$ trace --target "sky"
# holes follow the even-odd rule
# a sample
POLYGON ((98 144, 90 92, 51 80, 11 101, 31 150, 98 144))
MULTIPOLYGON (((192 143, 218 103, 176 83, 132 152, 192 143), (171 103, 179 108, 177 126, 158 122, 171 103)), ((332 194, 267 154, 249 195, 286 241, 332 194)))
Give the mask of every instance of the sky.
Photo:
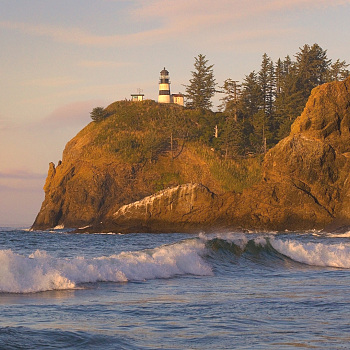
MULTIPOLYGON (((117 100, 130 99, 130 95, 142 88, 145 98, 157 100, 159 72, 165 67, 170 73, 172 93, 185 92, 184 85, 188 84, 195 58, 202 53, 214 67, 214 75, 219 86, 228 78, 241 81, 253 70, 259 70, 264 52, 274 61, 287 55, 294 56, 304 44, 317 44, 327 51, 328 58, 344 60, 350 64, 350 0, 121 0, 0 0, 0 226, 31 226, 44 198, 43 187, 47 173, 49 162, 57 163, 61 158, 65 144, 90 122, 90 111, 97 106, 105 107, 117 100)), ((220 96, 214 96, 213 103, 218 106, 220 96)))

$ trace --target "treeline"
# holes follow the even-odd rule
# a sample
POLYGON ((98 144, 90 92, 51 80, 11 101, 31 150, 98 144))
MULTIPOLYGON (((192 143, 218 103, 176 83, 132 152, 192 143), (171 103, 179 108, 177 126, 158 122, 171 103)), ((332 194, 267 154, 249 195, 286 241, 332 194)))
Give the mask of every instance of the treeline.
POLYGON ((212 106, 211 99, 216 91, 223 94, 221 107, 222 115, 217 126, 217 131, 211 141, 216 148, 221 150, 225 157, 244 156, 251 153, 256 154, 263 153, 283 138, 289 134, 291 124, 301 113, 313 88, 321 84, 336 80, 343 80, 349 76, 348 64, 338 59, 334 62, 327 57, 327 50, 323 50, 317 43, 311 46, 305 45, 295 54, 293 60, 289 55, 275 62, 265 53, 262 57, 260 70, 249 73, 242 82, 227 78, 218 90, 213 73, 213 65, 209 65, 204 55, 199 55, 195 60, 195 69, 192 73, 192 78, 186 89, 187 106, 191 108, 210 109, 212 106))

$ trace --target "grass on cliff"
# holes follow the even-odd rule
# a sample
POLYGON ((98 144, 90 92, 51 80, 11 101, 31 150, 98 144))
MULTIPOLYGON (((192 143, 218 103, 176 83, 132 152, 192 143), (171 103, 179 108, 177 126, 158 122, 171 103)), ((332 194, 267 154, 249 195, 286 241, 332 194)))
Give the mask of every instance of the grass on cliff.
POLYGON ((208 164, 213 177, 220 183, 225 191, 233 191, 241 193, 246 188, 251 187, 261 181, 262 177, 262 166, 263 156, 259 155, 247 158, 229 159, 223 159, 223 157, 212 149, 197 144, 194 148, 194 151, 202 157, 208 164))
POLYGON ((105 108, 108 115, 107 119, 89 124, 89 132, 92 137, 91 142, 85 153, 88 158, 98 154, 96 161, 107 160, 114 160, 153 173, 151 177, 144 173, 144 178, 153 190, 160 190, 166 187, 186 182, 201 182, 220 191, 231 191, 242 192, 244 188, 250 187, 261 180, 261 171, 262 155, 250 158, 224 159, 219 149, 212 151, 213 132, 215 125, 220 122, 221 115, 213 112, 187 109, 180 106, 159 104, 152 101, 135 102, 125 101, 118 101, 105 108), (182 152, 185 147, 190 153, 182 152))
POLYGON ((163 153, 169 151, 173 140, 173 147, 176 147, 176 142, 183 139, 190 140, 199 139, 205 141, 210 139, 215 123, 215 113, 208 111, 199 111, 186 109, 180 106, 159 104, 152 101, 147 100, 142 102, 119 101, 112 104, 105 109, 109 117, 101 121, 94 123, 96 128, 96 133, 93 140, 93 146, 98 147, 120 158, 124 161, 130 163, 141 163, 147 160, 155 160, 163 153))

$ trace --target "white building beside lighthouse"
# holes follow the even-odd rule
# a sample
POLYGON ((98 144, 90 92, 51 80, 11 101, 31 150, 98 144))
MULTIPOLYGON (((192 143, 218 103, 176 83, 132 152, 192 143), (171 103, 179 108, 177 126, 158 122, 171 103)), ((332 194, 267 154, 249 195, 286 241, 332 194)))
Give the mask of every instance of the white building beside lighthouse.
POLYGON ((158 103, 174 103, 178 104, 182 106, 184 105, 184 97, 181 93, 172 95, 170 93, 170 82, 169 73, 165 68, 160 72, 159 87, 158 103))

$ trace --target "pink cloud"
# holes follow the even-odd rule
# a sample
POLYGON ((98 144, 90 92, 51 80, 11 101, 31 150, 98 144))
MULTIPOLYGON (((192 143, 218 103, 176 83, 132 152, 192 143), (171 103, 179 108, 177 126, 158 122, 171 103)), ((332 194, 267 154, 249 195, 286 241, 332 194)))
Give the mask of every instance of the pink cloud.
POLYGON ((162 30, 158 29, 143 31, 143 32, 120 35, 113 35, 101 36, 90 33, 79 28, 64 28, 58 26, 17 22, 4 21, 0 23, 0 27, 8 29, 17 30, 24 33, 38 36, 49 37, 56 41, 61 42, 81 45, 84 46, 107 47, 122 46, 131 46, 135 44, 149 44, 150 42, 159 41, 160 37, 162 37, 162 30))
POLYGON ((79 80, 73 79, 69 77, 53 77, 51 78, 35 79, 27 81, 22 82, 23 87, 24 86, 49 87, 55 87, 70 86, 79 83, 79 80))
POLYGON ((214 5, 212 0, 177 0, 175 4, 173 0, 160 0, 146 1, 138 0, 139 6, 132 12, 133 18, 163 19, 163 26, 174 29, 176 26, 178 32, 183 32, 187 27, 195 28, 199 26, 211 27, 211 25, 230 21, 237 19, 256 16, 271 12, 298 9, 314 9, 326 7, 332 7, 350 4, 350 0, 335 0, 331 1, 327 0, 268 0, 264 1, 258 0, 217 0, 214 5))
POLYGON ((32 180, 41 179, 45 179, 46 175, 47 174, 41 174, 35 173, 26 169, 9 169, 1 171, 0 172, 0 179, 25 179, 32 180))
POLYGON ((46 118, 39 123, 43 125, 49 127, 54 125, 63 126, 61 127, 76 125, 87 125, 91 121, 90 116, 90 112, 94 107, 99 106, 106 107, 101 100, 90 100, 86 101, 80 101, 67 104, 59 107, 52 112, 46 118))
POLYGON ((130 62, 126 62, 108 61, 81 61, 79 64, 79 66, 90 68, 106 67, 115 68, 123 67, 131 65, 131 63, 130 62))
MULTIPOLYGON (((350 5, 350 0, 268 0, 264 1, 258 0, 218 0, 214 2, 210 0, 147 0, 135 0, 130 2, 129 12, 126 13, 130 21, 146 23, 152 29, 141 30, 137 33, 98 35, 76 27, 69 28, 45 24, 38 24, 6 21, 0 22, 0 27, 23 32, 32 35, 49 37, 56 41, 81 45, 85 46, 108 47, 140 45, 149 45, 183 35, 193 36, 194 34, 206 32, 209 36, 217 37, 216 25, 222 30, 222 26, 227 26, 231 32, 238 27, 237 21, 244 20, 254 21, 254 18, 259 18, 270 14, 275 15, 282 12, 297 10, 315 10, 323 8, 350 5)), ((107 64, 107 62, 96 62, 96 64, 107 64)), ((244 25, 241 33, 244 39, 244 25)))

